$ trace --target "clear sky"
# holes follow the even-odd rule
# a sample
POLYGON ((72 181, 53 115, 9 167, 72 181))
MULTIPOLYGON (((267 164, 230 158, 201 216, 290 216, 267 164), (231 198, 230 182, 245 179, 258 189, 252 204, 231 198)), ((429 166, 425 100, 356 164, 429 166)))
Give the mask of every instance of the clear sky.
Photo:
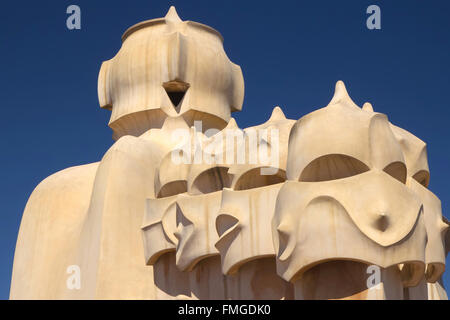
MULTIPOLYGON (((217 29, 225 37, 224 45, 230 59, 242 67, 246 89, 243 111, 234 115, 241 128, 267 121, 274 106, 280 105, 289 118, 296 119, 328 103, 332 96, 335 82, 340 79, 344 81, 353 100, 360 105, 367 101, 373 104, 375 111, 387 114, 391 122, 413 133, 427 143, 431 176, 430 188, 442 201, 444 214, 449 218, 450 198, 448 183, 450 179, 450 129, 449 125, 450 57, 450 1, 441 0, 427 1, 412 0, 370 1, 363 0, 231 1, 196 0, 182 1, 131 0, 125 1, 58 0, 27 1, 3 1, 0 10, 0 109, 3 122, 0 127, 1 155, 0 211, 2 216, 0 227, 0 298, 8 298, 15 243, 22 213, 28 197, 39 182, 51 174, 68 167, 98 161, 113 142, 108 126, 109 112, 98 107, 97 94, 97 76, 101 62, 114 56, 120 47, 122 33, 130 26, 142 20, 164 16, 170 5, 175 5, 181 19, 201 22, 217 29), (366 26, 366 7, 375 3, 381 7, 381 30, 368 30, 366 26), (66 25, 66 9, 71 3, 81 7, 81 30, 67 30, 66 25)), ((445 278, 446 286, 450 287, 449 271, 445 278)))

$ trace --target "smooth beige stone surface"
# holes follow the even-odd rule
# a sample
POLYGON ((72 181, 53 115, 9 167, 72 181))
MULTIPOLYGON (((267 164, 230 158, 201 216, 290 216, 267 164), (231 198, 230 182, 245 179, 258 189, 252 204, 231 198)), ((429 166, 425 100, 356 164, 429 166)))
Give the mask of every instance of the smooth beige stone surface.
POLYGON ((381 270, 381 282, 373 287, 367 288, 366 282, 368 265, 354 261, 330 261, 319 265, 305 272, 301 279, 295 282, 295 298, 303 300, 343 299, 344 300, 403 300, 403 289, 400 271, 396 266, 381 270))
POLYGON ((217 192, 194 196, 189 196, 179 195, 177 199, 178 210, 176 219, 177 227, 174 233, 178 241, 176 256, 176 262, 177 266, 180 270, 187 271, 191 270, 198 262, 205 258, 219 254, 218 250, 214 247, 218 237, 218 235, 215 229, 215 222, 218 215, 222 197, 222 191, 217 192))
MULTIPOLYGON (((181 21, 173 6, 164 18, 146 21, 131 27, 124 33, 122 46, 116 56, 102 64, 98 85, 100 107, 112 109, 110 124, 116 139, 125 134, 139 135, 151 128, 161 126, 165 118, 181 115, 192 125, 194 119, 202 118, 204 127, 221 128, 225 127, 230 118, 230 112, 241 110, 244 96, 244 83, 241 68, 230 61, 223 48, 221 35, 210 27, 191 21, 181 21), (187 84, 188 88, 182 100, 176 105, 172 103, 162 84, 174 81, 187 84)), ((173 90, 184 86, 165 86, 173 90)))
POLYGON ((442 216, 441 203, 439 199, 430 191, 413 179, 410 182, 411 187, 421 198, 423 202, 423 208, 427 233, 427 243, 425 251, 425 259, 427 264, 426 273, 426 278, 428 282, 433 283, 439 280, 445 269, 445 260, 446 256, 445 249, 445 237, 449 226, 443 221, 442 216))
POLYGON ((368 172, 358 176, 316 184, 287 181, 279 192, 273 223, 273 232, 277 255, 278 272, 285 280, 292 281, 301 276, 301 273, 309 267, 323 261, 334 260, 353 260, 378 265, 384 268, 397 264, 407 262, 418 264, 423 275, 425 268, 425 257, 426 233, 420 204, 405 187, 405 195, 392 196, 400 183, 392 178, 393 189, 389 189, 389 180, 385 181, 385 173, 368 172), (392 202, 383 201, 377 205, 383 205, 382 209, 376 206, 377 201, 368 194, 365 201, 354 201, 352 195, 366 192, 358 182, 365 178, 368 186, 379 186, 374 194, 392 202), (414 217, 407 230, 405 227, 406 223, 401 220, 406 213, 414 217), (405 198, 402 204, 398 202, 399 197, 405 198), (388 220, 382 212, 389 212, 388 220), (383 237, 382 232, 386 232, 386 241, 383 237), (367 213, 373 213, 372 217, 367 213))
POLYGON ((279 189, 281 188, 281 184, 276 184, 254 189, 238 191, 234 191, 229 189, 224 189, 223 193, 221 206, 216 221, 216 225, 219 236, 216 246, 221 255, 222 261, 222 271, 226 274, 232 274, 238 271, 239 267, 243 264, 254 259, 269 257, 275 257, 275 252, 271 235, 271 222, 279 189))
POLYGON ((36 187, 29 199, 22 218, 21 225, 17 241, 11 282, 10 299, 61 299, 68 298, 69 293, 66 287, 67 267, 76 263, 76 251, 79 245, 81 231, 88 207, 98 163, 69 168, 58 172, 47 178, 36 187))
POLYGON ((240 67, 230 61, 224 50, 220 33, 209 27, 192 21, 182 21, 172 6, 165 17, 141 22, 125 31, 120 51, 101 66, 98 81, 99 106, 111 110, 110 126, 116 141, 99 162, 60 171, 41 182, 30 196, 23 215, 16 247, 10 293, 10 299, 430 299, 448 299, 442 281, 446 256, 450 249, 449 221, 443 217, 440 200, 427 188, 430 176, 425 143, 410 133, 390 123, 386 115, 376 112, 369 102, 360 107, 352 101, 342 81, 337 82, 334 95, 329 104, 296 120, 287 119, 277 106, 264 124, 240 129, 230 113, 243 109, 244 81, 240 67), (69 266, 79 266, 81 287, 73 290, 67 286, 69 266), (368 288, 368 269, 379 265, 379 282, 368 288))
POLYGON ((176 226, 177 205, 176 203, 177 195, 159 199, 147 199, 146 210, 144 217, 144 222, 142 227, 143 235, 145 257, 145 261, 150 265, 154 264, 162 254, 169 252, 175 252, 177 240, 174 235, 174 234, 168 230, 175 230, 176 226))
POLYGON ((236 146, 236 149, 241 148, 245 149, 245 159, 241 164, 236 158, 236 162, 230 166, 228 172, 232 177, 231 188, 235 190, 242 190, 251 189, 268 185, 280 183, 286 180, 286 170, 289 135, 293 126, 296 121, 286 118, 280 107, 274 108, 270 117, 266 122, 260 125, 244 129, 244 135, 242 145, 236 146), (256 145, 258 152, 254 152, 251 145, 256 145))
POLYGON ((402 150, 390 127, 387 117, 382 114, 364 110, 355 105, 350 98, 342 81, 336 83, 336 91, 329 105, 306 115, 299 119, 293 127, 289 140, 289 151, 286 176, 288 180, 310 181, 315 182, 342 178, 372 169, 386 170, 389 165, 400 163, 399 169, 394 171, 396 178, 404 182, 406 175, 402 150))

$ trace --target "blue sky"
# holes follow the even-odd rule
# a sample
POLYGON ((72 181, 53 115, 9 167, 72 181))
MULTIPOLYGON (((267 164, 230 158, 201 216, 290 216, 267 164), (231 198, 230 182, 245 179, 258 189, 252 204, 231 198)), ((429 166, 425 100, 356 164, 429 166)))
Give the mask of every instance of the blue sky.
MULTIPOLYGON (((8 298, 15 243, 22 213, 28 198, 35 186, 50 174, 71 166, 98 161, 113 142, 108 126, 109 112, 98 107, 96 88, 100 63, 114 56, 121 44, 120 37, 128 27, 142 20, 164 16, 170 5, 175 5, 181 18, 205 23, 220 31, 225 40, 224 45, 230 59, 242 67, 246 88, 243 111, 234 115, 239 125, 244 127, 264 122, 275 105, 280 105, 288 117, 295 119, 327 104, 331 98, 336 80, 343 79, 353 100, 361 106, 366 100, 373 104, 375 111, 387 114, 391 122, 412 132, 427 143, 431 172, 430 189, 442 199, 444 214, 449 218, 450 196, 448 192, 450 149, 449 105, 450 73, 449 51, 450 47, 450 1, 424 1, 413 0, 379 1, 352 0, 338 1, 257 1, 215 1, 211 0, 167 1, 138 0, 120 1, 81 0, 61 1, 41 0, 27 3, 8 1, 2 2, 0 13, 0 71, 0 108, 3 121, 0 130, 2 149, 1 157, 0 210, 2 217, 0 228, 0 298, 8 298), (81 30, 70 31, 66 27, 66 9, 71 3, 81 7, 81 30), (381 30, 367 30, 365 9, 373 3, 381 7, 381 30)), ((446 286, 450 287, 450 272, 445 275, 446 286)))

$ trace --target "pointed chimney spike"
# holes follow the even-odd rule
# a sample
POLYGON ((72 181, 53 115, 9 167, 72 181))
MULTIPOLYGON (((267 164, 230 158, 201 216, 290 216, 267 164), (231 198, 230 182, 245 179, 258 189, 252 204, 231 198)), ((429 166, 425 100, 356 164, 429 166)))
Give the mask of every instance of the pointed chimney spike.
POLYGON ((176 10, 174 6, 171 6, 168 11, 165 17, 165 20, 168 21, 176 23, 181 22, 183 22, 182 21, 178 15, 176 10))
POLYGON ((364 110, 370 112, 374 112, 373 107, 371 104, 372 103, 367 102, 363 104, 362 110, 364 110))
POLYGON ((340 80, 336 83, 334 95, 332 99, 328 105, 329 106, 340 103, 343 103, 349 106, 353 106, 354 107, 359 108, 352 100, 349 95, 345 86, 344 81, 340 80))
POLYGON ((226 127, 224 128, 227 129, 237 129, 239 128, 234 118, 232 117, 231 117, 226 127))
POLYGON ((277 106, 273 109, 270 119, 269 117, 269 121, 285 120, 286 119, 285 115, 282 110, 279 106, 277 106))

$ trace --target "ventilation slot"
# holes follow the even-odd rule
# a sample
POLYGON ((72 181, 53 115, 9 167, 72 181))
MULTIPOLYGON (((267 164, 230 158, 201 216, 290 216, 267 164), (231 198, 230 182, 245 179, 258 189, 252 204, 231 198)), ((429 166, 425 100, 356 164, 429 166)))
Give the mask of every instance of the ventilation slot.
POLYGON ((181 103, 186 93, 189 88, 189 84, 181 81, 175 80, 174 81, 164 82, 163 86, 174 107, 178 114, 180 111, 181 107, 181 103))

